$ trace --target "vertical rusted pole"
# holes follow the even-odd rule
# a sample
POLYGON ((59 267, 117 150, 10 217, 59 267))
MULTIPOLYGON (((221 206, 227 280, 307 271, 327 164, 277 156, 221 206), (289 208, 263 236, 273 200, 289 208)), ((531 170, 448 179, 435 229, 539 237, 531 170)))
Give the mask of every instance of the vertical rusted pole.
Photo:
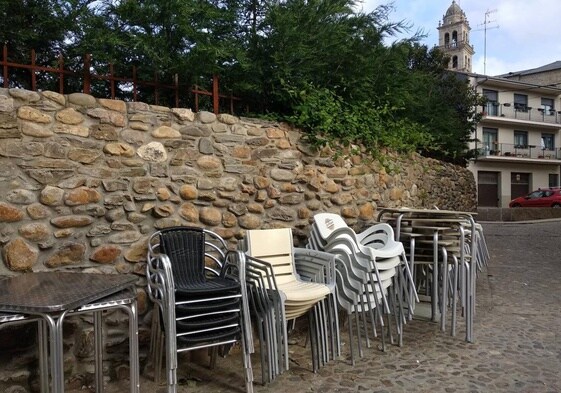
POLYGON ((198 112, 199 110, 199 101, 198 90, 199 90, 197 85, 195 85, 195 93, 194 91, 195 97, 195 112, 198 112))
POLYGON ((234 115, 234 104, 233 93, 231 93, 230 96, 230 114, 234 115))
POLYGON ((212 92, 213 100, 213 106, 214 114, 218 115, 219 111, 219 84, 218 75, 214 74, 213 77, 213 94, 212 92))
POLYGON ((111 99, 114 100, 115 98, 115 87, 114 72, 114 68, 112 63, 110 63, 110 81, 111 95, 111 99))
POLYGON ((137 88, 136 71, 136 66, 133 66, 133 101, 136 102, 137 100, 137 88))
POLYGON ((154 72, 154 83, 155 88, 154 89, 155 105, 159 105, 159 94, 158 90, 159 86, 158 80, 158 76, 157 72, 154 72))
POLYGON ((60 94, 64 94, 64 61, 62 53, 59 53, 59 92, 60 94))
POLYGON ((175 107, 178 108, 179 106, 179 87, 178 80, 178 76, 177 72, 174 76, 174 83, 175 101, 175 107))
POLYGON ((91 84, 91 77, 90 70, 91 62, 91 58, 90 54, 86 54, 84 57, 84 74, 83 89, 83 93, 86 94, 90 94, 91 84))
POLYGON ((35 71, 36 59, 36 54, 34 49, 31 49, 31 89, 32 91, 36 91, 36 75, 35 71))
POLYGON ((9 84, 8 75, 8 68, 7 64, 8 60, 8 56, 7 43, 4 43, 3 50, 3 86, 4 88, 8 88, 9 84))

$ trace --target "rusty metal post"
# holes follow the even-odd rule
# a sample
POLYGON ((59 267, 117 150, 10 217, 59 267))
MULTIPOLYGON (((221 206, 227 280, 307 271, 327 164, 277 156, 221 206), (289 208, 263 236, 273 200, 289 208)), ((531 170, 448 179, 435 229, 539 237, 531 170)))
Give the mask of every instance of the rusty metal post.
POLYGON ((212 93, 213 101, 213 106, 214 114, 218 115, 219 113, 219 82, 218 75, 214 74, 213 77, 213 89, 212 93))
POLYGON ((155 105, 159 105, 159 93, 158 88, 159 90, 158 74, 156 70, 154 73, 154 91, 155 105))
POLYGON ((198 112, 199 110, 199 100, 198 91, 199 89, 197 85, 195 85, 195 93, 194 91, 195 97, 195 112, 198 112))
POLYGON ((179 106, 179 88, 178 77, 178 73, 174 74, 174 83, 175 101, 175 107, 178 108, 179 106))
POLYGON ((30 68, 31 74, 31 89, 32 91, 36 91, 36 75, 35 71, 36 59, 36 54, 34 49, 31 49, 31 70, 30 68))
POLYGON ((4 89, 9 87, 8 72, 8 68, 7 64, 8 60, 8 56, 7 43, 4 43, 3 50, 3 85, 4 89))
POLYGON ((137 87, 136 70, 136 66, 133 65, 133 101, 136 102, 137 100, 137 87))
POLYGON ((90 54, 86 54, 84 57, 84 74, 83 89, 83 93, 86 94, 90 94, 91 86, 91 76, 90 72, 91 62, 91 58, 90 54))
POLYGON ((114 72, 114 68, 112 63, 109 64, 110 68, 110 81, 111 95, 111 99, 115 100, 115 85, 114 72))
POLYGON ((64 94, 64 60, 62 54, 63 53, 59 53, 59 92, 60 94, 64 94))

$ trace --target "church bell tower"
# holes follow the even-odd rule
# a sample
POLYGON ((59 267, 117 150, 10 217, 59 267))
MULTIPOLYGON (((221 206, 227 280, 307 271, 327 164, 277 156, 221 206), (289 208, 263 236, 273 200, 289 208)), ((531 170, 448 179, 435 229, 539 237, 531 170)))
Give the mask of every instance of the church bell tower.
POLYGON ((439 47, 450 59, 447 69, 458 71, 467 72, 471 72, 472 68, 472 59, 474 52, 473 46, 470 44, 469 35, 471 28, 464 12, 457 3, 453 0, 438 27, 439 35, 439 47))

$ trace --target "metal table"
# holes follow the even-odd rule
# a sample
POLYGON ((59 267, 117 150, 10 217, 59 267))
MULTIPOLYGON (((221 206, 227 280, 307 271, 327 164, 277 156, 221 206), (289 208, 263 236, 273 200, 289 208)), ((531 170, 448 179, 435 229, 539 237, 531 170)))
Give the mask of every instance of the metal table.
MULTIPOLYGON (((65 317, 69 314, 92 312, 94 316, 96 376, 96 392, 103 392, 102 357, 102 332, 101 313, 105 310, 120 308, 128 312, 129 320, 130 371, 131 393, 139 393, 138 336, 136 302, 134 286, 137 277, 130 275, 118 275, 59 272, 47 272, 27 273, 0 280, 0 312, 9 313, 3 315, 5 322, 12 322, 35 318, 39 320, 40 352, 40 364, 49 364, 53 393, 64 393, 63 342, 63 324, 65 317), (48 330, 49 351, 46 350, 47 332, 48 330), (40 325, 46 325, 48 329, 42 329, 40 325)), ((48 379, 46 367, 41 367, 41 381, 42 389, 48 389, 48 379)))

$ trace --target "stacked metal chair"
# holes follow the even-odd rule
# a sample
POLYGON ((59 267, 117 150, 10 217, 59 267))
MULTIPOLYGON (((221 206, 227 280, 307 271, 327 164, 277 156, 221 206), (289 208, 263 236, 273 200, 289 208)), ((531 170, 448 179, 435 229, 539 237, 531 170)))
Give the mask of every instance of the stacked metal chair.
POLYGON ((285 296, 278 288, 276 282, 272 265, 263 262, 243 254, 245 259, 246 275, 246 281, 253 324, 258 334, 260 352, 262 384, 270 383, 280 374, 289 368, 288 348, 288 338, 284 306, 285 296))
POLYGON ((450 334, 455 336, 458 316, 457 305, 460 305, 461 312, 465 319, 466 333, 466 341, 473 342, 473 324, 475 312, 476 279, 477 273, 487 262, 489 257, 481 227, 475 221, 471 213, 432 209, 387 209, 379 214, 379 218, 395 227, 397 236, 414 235, 415 242, 410 244, 411 259, 415 261, 414 278, 431 303, 431 319, 435 321, 440 318, 441 331, 445 331, 449 312, 451 313, 450 334))
MULTIPOLYGON (((321 213, 314 216, 314 221, 307 247, 323 250, 337 255, 341 262, 337 266, 340 273, 338 284, 339 305, 348 312, 349 320, 349 335, 352 335, 351 315, 357 312, 357 333, 359 337, 359 354, 362 353, 360 342, 360 329, 358 325, 359 314, 363 321, 367 346, 370 346, 368 332, 365 322, 369 319, 376 337, 375 319, 384 327, 383 315, 387 316, 388 332, 390 339, 394 341, 389 322, 390 314, 394 315, 400 346, 402 342, 402 324, 406 323, 405 304, 411 301, 409 294, 414 287, 402 244, 394 241, 392 228, 385 224, 375 224, 359 234, 355 233, 340 216, 332 213, 321 213)), ((385 351, 385 334, 382 333, 382 347, 385 351)), ((413 307, 407 304, 408 313, 412 313, 413 307)), ((354 363, 354 356, 351 345, 351 358, 354 363)))
POLYGON ((240 343, 245 375, 246 392, 253 392, 253 379, 250 355, 253 351, 253 345, 247 293, 245 282, 244 256, 239 252, 227 251, 226 242, 215 233, 201 228, 187 227, 173 227, 156 232, 149 238, 146 274, 149 295, 155 306, 151 349, 153 353, 157 380, 160 370, 159 366, 162 356, 162 342, 165 341, 165 349, 168 393, 175 393, 177 389, 177 353, 208 348, 212 349, 211 365, 214 365, 218 347, 224 355, 236 343, 240 343))
POLYGON ((264 328, 271 325, 267 318, 263 318, 263 332, 273 339, 264 342, 264 352, 269 358, 268 363, 269 375, 274 378, 277 370, 288 369, 288 348, 287 323, 307 314, 309 323, 309 336, 311 344, 313 372, 315 372, 323 365, 340 354, 340 346, 335 285, 335 257, 330 254, 294 247, 291 228, 281 228, 280 229, 248 230, 242 246, 246 253, 247 279, 251 294, 261 298, 260 303, 265 304, 270 296, 274 294, 272 304, 281 303, 281 312, 275 311, 262 315, 272 315, 272 320, 281 323, 282 329, 274 331, 268 331, 264 328))
MULTIPOLYGON (((359 357, 363 356, 360 325, 362 320, 364 331, 368 333, 368 318, 373 316, 371 312, 376 306, 381 299, 374 301, 373 296, 363 296, 364 290, 363 290, 365 278, 361 271, 357 271, 351 268, 353 255, 352 247, 346 248, 340 245, 338 250, 330 250, 332 254, 336 255, 335 261, 336 273, 336 291, 339 308, 343 309, 347 313, 351 359, 352 364, 355 364, 354 346, 352 344, 354 341, 352 316, 354 315, 357 331, 359 357)), ((312 230, 308 239, 307 248, 318 250, 325 250, 324 246, 316 233, 317 231, 312 230)), ((369 346, 369 339, 366 334, 367 342, 369 346)))

